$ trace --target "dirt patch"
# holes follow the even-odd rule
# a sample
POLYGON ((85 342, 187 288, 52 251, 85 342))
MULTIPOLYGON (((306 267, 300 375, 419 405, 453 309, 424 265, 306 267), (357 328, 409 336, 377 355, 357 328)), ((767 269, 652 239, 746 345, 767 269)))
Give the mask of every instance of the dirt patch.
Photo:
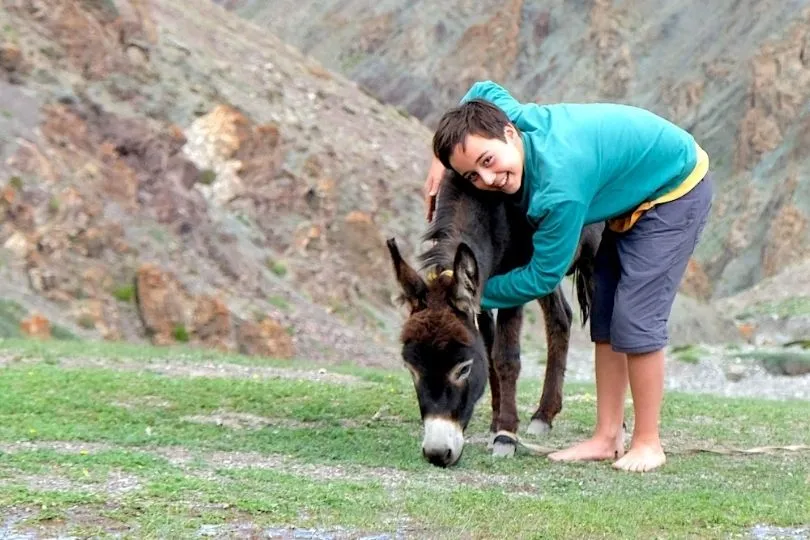
POLYGON ((22 508, 10 508, 1 515, 6 520, 0 527, 0 538, 11 540, 23 540, 43 538, 77 538, 68 534, 71 529, 102 531, 114 537, 134 532, 132 526, 111 518, 105 515, 116 505, 108 504, 102 507, 96 506, 75 506, 65 510, 61 517, 50 519, 41 519, 29 524, 29 520, 36 518, 39 514, 40 509, 22 508))
MULTIPOLYGON (((124 371, 144 371, 176 377, 238 378, 259 380, 274 379, 284 379, 347 384, 371 384, 358 377, 330 372, 323 368, 316 370, 303 370, 262 366, 251 366, 227 363, 192 363, 170 358, 140 362, 123 359, 63 357, 57 360, 58 365, 65 368, 100 368, 124 371)), ((40 363, 46 360, 36 357, 22 357, 18 355, 0 355, 0 367, 15 363, 40 363)))
POLYGON ((399 527, 396 533, 366 533, 356 530, 342 528, 332 529, 311 529, 292 527, 280 527, 260 528, 250 523, 239 523, 237 524, 226 524, 204 525, 197 531, 197 535, 203 537, 232 538, 254 538, 258 537, 281 540, 303 538, 314 540, 335 540, 361 538, 365 540, 392 540, 396 538, 402 538, 411 533, 399 527))
POLYGON ((275 470, 287 474, 292 474, 318 481, 340 480, 355 481, 377 481, 390 490, 412 487, 430 487, 445 486, 448 490, 460 485, 476 487, 498 487, 510 493, 537 493, 538 487, 521 483, 519 478, 507 475, 485 474, 468 471, 421 470, 415 473, 387 467, 368 467, 351 465, 341 466, 303 463, 286 456, 253 452, 200 451, 196 452, 180 447, 128 447, 100 444, 85 444, 60 441, 0 443, 0 452, 31 451, 45 449, 68 453, 93 453, 114 450, 148 453, 163 458, 188 473, 208 479, 217 478, 215 470, 260 469, 275 470))
POLYGON ((5 480, 9 482, 17 482, 25 485, 30 489, 38 491, 78 491, 86 493, 115 499, 137 490, 141 487, 139 480, 136 476, 119 470, 110 471, 105 481, 96 483, 79 481, 67 478, 58 474, 58 469, 45 473, 38 473, 34 475, 14 475, 5 480))
POLYGON ((167 409, 171 407, 172 403, 156 396, 143 396, 136 400, 128 401, 115 401, 110 404, 129 410, 133 410, 143 408, 167 409))
POLYGON ((286 419, 275 419, 247 413, 240 413, 234 412, 222 411, 206 415, 197 415, 185 416, 180 419, 184 421, 201 424, 210 424, 236 430, 256 430, 271 426, 286 427, 302 427, 304 423, 291 421, 286 419))
MULTIPOLYGON (((235 430, 256 430, 266 428, 309 428, 327 425, 323 422, 317 421, 298 421, 285 418, 272 418, 246 413, 227 411, 218 411, 205 415, 190 415, 180 418, 188 422, 214 425, 235 430)), ((388 421, 401 421, 401 418, 394 416, 383 416, 379 412, 366 420, 350 419, 340 419, 339 424, 345 428, 357 428, 365 426, 372 422, 383 420, 388 421)))
POLYGON ((29 451, 50 450, 56 452, 68 454, 92 454, 123 448, 104 443, 93 443, 66 441, 21 441, 12 443, 0 443, 0 452, 5 452, 12 453, 29 451))
POLYGON ((790 539, 801 540, 810 538, 810 526, 797 528, 789 527, 780 527, 764 525, 759 524, 753 527, 750 531, 751 538, 756 540, 775 539, 790 539))

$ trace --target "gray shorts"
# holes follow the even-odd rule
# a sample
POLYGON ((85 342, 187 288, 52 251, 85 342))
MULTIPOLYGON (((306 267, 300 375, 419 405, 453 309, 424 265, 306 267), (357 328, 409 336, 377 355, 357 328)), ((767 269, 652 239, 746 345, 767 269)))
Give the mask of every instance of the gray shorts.
POLYGON ((690 191, 679 199, 654 207, 643 214, 628 232, 617 233, 605 228, 595 263, 595 288, 591 314, 591 339, 595 342, 608 342, 616 352, 639 354, 656 351, 665 347, 668 341, 667 325, 674 299, 688 263, 708 218, 712 203, 712 178, 708 175, 690 191))

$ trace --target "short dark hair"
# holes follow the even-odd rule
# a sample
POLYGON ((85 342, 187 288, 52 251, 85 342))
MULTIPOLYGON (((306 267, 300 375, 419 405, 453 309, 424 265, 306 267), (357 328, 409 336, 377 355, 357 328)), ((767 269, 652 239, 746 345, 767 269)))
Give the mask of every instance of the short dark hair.
POLYGON ((447 111, 440 120, 433 138, 433 148, 434 154, 447 169, 452 169, 449 160, 456 146, 461 145, 463 150, 467 135, 475 135, 492 139, 499 139, 505 142, 504 128, 512 123, 501 109, 490 102, 480 99, 472 99, 447 111))

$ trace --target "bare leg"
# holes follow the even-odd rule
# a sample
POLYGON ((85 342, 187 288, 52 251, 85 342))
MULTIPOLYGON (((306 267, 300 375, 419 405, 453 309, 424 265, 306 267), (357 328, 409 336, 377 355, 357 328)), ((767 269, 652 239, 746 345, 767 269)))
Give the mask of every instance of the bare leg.
POLYGON ((660 350, 650 353, 635 355, 628 355, 629 378, 633 401, 635 421, 632 442, 628 453, 612 465, 618 469, 636 472, 644 472, 652 470, 664 464, 666 460, 659 436, 659 422, 663 391, 664 369, 664 351, 660 350))
POLYGON ((594 434, 591 438, 567 449, 549 454, 549 459, 557 461, 598 460, 619 458, 624 454, 623 431, 624 403, 628 378, 628 362, 626 354, 614 352, 609 343, 596 343, 595 350, 596 390, 597 394, 597 422, 594 434))

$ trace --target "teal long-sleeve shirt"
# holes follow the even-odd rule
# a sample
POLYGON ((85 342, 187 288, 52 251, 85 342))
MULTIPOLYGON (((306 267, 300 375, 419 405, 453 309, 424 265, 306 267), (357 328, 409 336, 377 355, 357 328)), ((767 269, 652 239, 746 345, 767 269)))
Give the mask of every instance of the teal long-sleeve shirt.
POLYGON ((532 236, 533 256, 528 265, 488 279, 483 292, 481 305, 483 309, 507 308, 518 306, 551 293, 563 279, 576 251, 583 226, 620 216, 674 189, 693 171, 697 160, 697 146, 693 137, 681 128, 647 110, 626 105, 597 103, 540 105, 519 103, 502 87, 491 81, 475 83, 461 101, 484 99, 498 106, 520 131, 524 147, 524 165, 521 205, 536 230, 532 236))

